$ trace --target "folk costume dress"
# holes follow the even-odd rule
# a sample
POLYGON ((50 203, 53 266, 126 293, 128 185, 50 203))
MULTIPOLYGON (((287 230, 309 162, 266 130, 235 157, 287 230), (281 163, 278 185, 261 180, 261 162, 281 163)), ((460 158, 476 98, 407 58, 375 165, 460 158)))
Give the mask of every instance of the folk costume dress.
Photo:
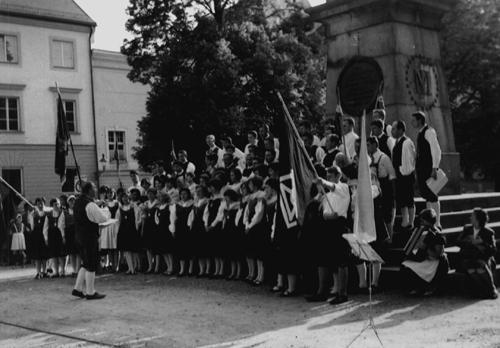
POLYGON ((24 234, 25 230, 25 226, 22 222, 20 226, 19 226, 16 223, 12 224, 12 237, 10 250, 13 251, 25 251, 26 249, 26 243, 24 234))
POLYGON ((222 255, 228 257, 233 260, 237 259, 239 255, 239 250, 240 238, 237 224, 236 217, 239 211, 240 206, 240 202, 234 202, 227 206, 226 204, 223 213, 222 232, 221 232, 223 241, 222 244, 223 246, 222 255))
POLYGON ((158 239, 158 227, 155 221, 155 217, 158 204, 159 203, 155 200, 152 202, 148 200, 143 205, 143 218, 142 245, 145 249, 152 250, 156 249, 156 243, 158 239))
POLYGON ((175 252, 175 243, 173 233, 175 230, 175 214, 176 210, 174 205, 166 204, 161 204, 156 211, 155 222, 158 226, 157 241, 157 246, 153 253, 160 255, 169 254, 175 252))
POLYGON ((185 201, 180 201, 176 204, 171 207, 175 210, 172 214, 175 218, 174 224, 175 226, 174 236, 175 244, 175 252, 180 259, 186 259, 190 257, 190 251, 191 247, 190 242, 190 233, 188 225, 188 219, 191 212, 193 208, 193 200, 185 201))
POLYGON ((414 285, 415 288, 422 287, 422 284, 439 286, 445 278, 448 272, 449 266, 447 257, 444 253, 438 257, 430 257, 428 251, 434 249, 438 246, 444 247, 445 243, 445 239, 437 229, 433 227, 426 227, 422 233, 421 241, 402 264, 406 268, 410 270, 413 276, 410 280, 414 285))
POLYGON ((139 232, 140 220, 140 212, 138 207, 134 204, 120 205, 116 213, 117 225, 117 249, 124 252, 139 252, 141 248, 141 240, 139 232))
POLYGON ((219 244, 221 240, 220 235, 221 235, 222 221, 223 197, 219 194, 212 197, 209 201, 205 209, 203 219, 205 223, 205 228, 207 232, 206 236, 207 238, 206 243, 206 247, 208 252, 208 256, 218 256, 221 251, 221 245, 219 244))
POLYGON ((44 224, 43 229, 43 234, 45 239, 47 243, 48 253, 49 258, 62 257, 66 255, 64 250, 64 246, 63 242, 64 238, 64 228, 62 216, 62 212, 56 215, 55 211, 50 212, 52 213, 47 214, 44 224))
POLYGON ((36 207, 33 216, 33 229, 31 238, 30 253, 30 258, 33 260, 41 260, 49 258, 49 253, 46 239, 44 237, 44 225, 46 217, 50 211, 44 210, 40 210, 36 207))
POLYGON ((264 196, 264 192, 260 191, 251 194, 249 197, 245 212, 244 219, 245 227, 247 232, 246 239, 247 248, 246 252, 248 256, 258 258, 263 257, 264 250, 268 246, 263 244, 266 239, 265 237, 267 233, 265 221, 266 208, 264 196))
POLYGON ((208 204, 209 200, 208 198, 198 199, 194 204, 188 219, 190 246, 190 250, 189 252, 192 257, 197 256, 201 257, 206 255, 206 244, 208 240, 206 231, 205 227, 205 223, 203 219, 205 210, 208 204))
MULTIPOLYGON (((117 241, 118 227, 117 222, 101 227, 101 249, 106 250, 113 250, 117 249, 117 241)), ((109 219, 115 219, 119 206, 117 201, 108 201, 104 209, 107 210, 106 215, 109 215, 109 219)))

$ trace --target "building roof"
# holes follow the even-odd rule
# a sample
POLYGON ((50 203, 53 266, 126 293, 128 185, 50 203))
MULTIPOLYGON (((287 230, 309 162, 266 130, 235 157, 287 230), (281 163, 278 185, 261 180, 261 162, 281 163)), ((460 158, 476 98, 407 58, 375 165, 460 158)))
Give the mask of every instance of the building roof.
POLYGON ((96 26, 96 22, 79 7, 74 0, 0 0, 0 14, 10 16, 34 18, 43 20, 83 25, 88 26, 96 26))

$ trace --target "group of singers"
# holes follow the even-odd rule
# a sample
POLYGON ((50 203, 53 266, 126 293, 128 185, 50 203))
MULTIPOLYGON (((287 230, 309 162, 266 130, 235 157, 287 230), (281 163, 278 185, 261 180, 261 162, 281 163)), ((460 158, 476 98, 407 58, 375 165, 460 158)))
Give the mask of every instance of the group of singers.
MULTIPOLYGON (((248 142, 242 152, 235 146, 230 137, 223 138, 219 147, 213 134, 206 137, 207 147, 204 169, 200 172, 184 150, 179 151, 168 175, 161 164, 154 166, 151 179, 140 179, 135 171, 129 172, 133 185, 127 189, 103 187, 96 191, 92 184, 87 184, 81 195, 51 199, 47 204, 43 198, 36 198, 33 212, 28 205, 24 214, 18 214, 12 228, 12 250, 20 254, 26 251, 36 265, 36 278, 47 277, 47 266, 51 271, 50 277, 64 276, 68 259, 74 273, 78 275, 73 295, 90 299, 103 298, 93 288, 93 274, 99 270, 117 272, 126 267, 125 273, 132 275, 140 271, 180 277, 189 276, 245 280, 258 287, 271 278, 272 290, 284 297, 296 296, 300 289, 308 291, 307 301, 326 301, 336 305, 347 301, 347 275, 349 266, 356 265, 360 292, 377 291, 381 265, 376 263, 371 265, 353 257, 348 244, 342 235, 352 230, 360 143, 355 131, 354 118, 344 118, 340 137, 332 125, 326 126, 323 140, 313 134, 308 123, 302 123, 299 128, 305 147, 321 178, 312 187, 313 200, 308 204, 302 229, 296 234, 284 233, 276 224, 279 193, 279 141, 272 136, 267 125, 248 133, 248 142), (77 231, 83 226, 91 230, 95 243, 77 231), (88 284, 84 295, 83 282, 88 284)), ((427 179, 437 177, 441 153, 435 130, 430 127, 423 111, 412 114, 412 126, 418 130, 417 146, 405 135, 406 123, 397 120, 391 125, 385 124, 385 110, 374 110, 370 136, 367 140, 368 158, 372 172, 372 192, 374 201, 377 239, 371 246, 382 256, 393 235, 396 209, 400 209, 402 217, 401 229, 410 233, 415 225, 414 184, 417 179, 420 194, 427 202, 427 208, 419 214, 418 240, 407 253, 402 269, 410 281, 408 293, 429 295, 437 291, 448 272, 448 263, 444 250, 445 241, 440 232, 440 210, 438 196, 427 187, 427 179)), ((472 227, 467 227, 460 241, 468 254, 464 256, 463 268, 486 297, 497 297, 491 268, 496 248, 494 233, 486 227, 487 216, 482 209, 473 212, 472 227)))

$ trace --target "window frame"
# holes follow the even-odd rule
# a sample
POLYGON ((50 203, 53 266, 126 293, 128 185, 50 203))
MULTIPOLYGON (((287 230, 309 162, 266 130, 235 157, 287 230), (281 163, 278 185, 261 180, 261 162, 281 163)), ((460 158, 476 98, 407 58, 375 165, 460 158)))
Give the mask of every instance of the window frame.
POLYGON ((68 71, 77 71, 77 49, 76 40, 74 39, 62 37, 52 37, 52 35, 49 39, 49 55, 50 65, 51 69, 55 70, 68 71), (53 56, 54 44, 57 40, 57 42, 62 42, 71 43, 73 47, 73 67, 57 66, 53 60, 53 56))
MULTIPOLYGON (((75 101, 75 131, 71 131, 70 134, 75 135, 81 135, 80 122, 80 109, 79 96, 82 89, 59 87, 59 89, 63 103, 66 101, 75 101)), ((57 88, 52 86, 48 89, 53 93, 54 107, 54 117, 57 126, 57 117, 58 97, 57 88)))
POLYGON ((22 121, 21 104, 21 98, 20 96, 15 94, 5 93, 4 92, 0 90, 0 99, 5 99, 6 101, 6 121, 7 129, 0 129, 0 133, 21 133, 22 131, 22 124, 21 119, 22 121), (17 102, 17 123, 18 127, 14 130, 10 129, 10 124, 9 120, 10 120, 8 100, 10 99, 15 99, 17 102))
MULTIPOLYGON (((24 181, 24 167, 20 166, 2 166, 0 169, 0 173, 2 174, 2 178, 4 178, 5 177, 3 171, 6 170, 19 170, 20 172, 20 180, 21 188, 18 192, 23 195, 24 195, 25 184, 24 181)), ((9 183, 10 185, 12 184, 10 183, 9 183)))
POLYGON ((114 149, 111 153, 110 146, 111 144, 114 147, 114 142, 112 143, 109 140, 109 136, 110 132, 113 132, 115 137, 117 132, 119 132, 123 133, 123 158, 120 158, 120 163, 124 163, 123 162, 127 163, 128 161, 126 143, 127 145, 126 136, 126 130, 124 129, 108 129, 106 133, 106 138, 107 160, 108 164, 115 164, 115 159, 114 161, 113 155, 114 149))
MULTIPOLYGON (((68 130, 70 134, 80 134, 79 128, 78 115, 78 102, 77 98, 71 98, 62 96, 62 100, 64 105, 66 116, 67 118, 68 111, 67 113, 67 108, 66 103, 72 102, 73 104, 73 118, 74 130, 68 130)), ((56 98, 56 102, 57 104, 57 100, 56 98)))
POLYGON ((15 37, 17 42, 16 52, 17 54, 17 61, 15 62, 4 61, 0 61, 0 64, 3 64, 13 66, 21 66, 21 43, 20 34, 16 32, 0 31, 0 36, 8 36, 15 37))

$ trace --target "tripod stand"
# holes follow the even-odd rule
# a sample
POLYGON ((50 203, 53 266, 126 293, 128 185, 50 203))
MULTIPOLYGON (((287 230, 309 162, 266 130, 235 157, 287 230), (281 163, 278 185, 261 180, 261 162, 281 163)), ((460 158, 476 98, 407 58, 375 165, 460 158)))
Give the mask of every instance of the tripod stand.
POLYGON ((372 279, 373 263, 383 262, 379 255, 374 251, 370 245, 366 243, 362 243, 357 239, 353 236, 350 238, 345 238, 349 243, 354 251, 361 260, 369 262, 368 281, 369 305, 369 318, 368 322, 365 326, 347 346, 347 348, 351 347, 361 336, 366 330, 371 329, 375 334, 382 348, 384 346, 379 335, 373 318, 372 307, 372 279))

